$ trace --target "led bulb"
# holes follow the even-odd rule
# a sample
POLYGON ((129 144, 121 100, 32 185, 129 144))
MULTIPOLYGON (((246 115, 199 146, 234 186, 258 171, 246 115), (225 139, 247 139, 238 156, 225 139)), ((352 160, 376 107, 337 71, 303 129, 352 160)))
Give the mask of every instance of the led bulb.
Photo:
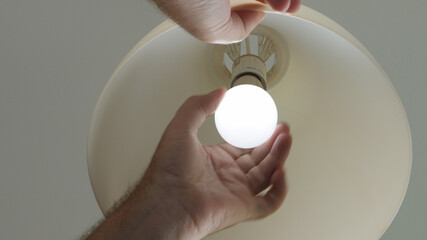
POLYGON ((245 84, 236 86, 228 90, 215 113, 215 122, 217 130, 224 140, 235 147, 244 148, 252 148, 260 145, 268 140, 274 132, 276 127, 278 118, 277 109, 274 100, 266 91, 259 87, 245 84))

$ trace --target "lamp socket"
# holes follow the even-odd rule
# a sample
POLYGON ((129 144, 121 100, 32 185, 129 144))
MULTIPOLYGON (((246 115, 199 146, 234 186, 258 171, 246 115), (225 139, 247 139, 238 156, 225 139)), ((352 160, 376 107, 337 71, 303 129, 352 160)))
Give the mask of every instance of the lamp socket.
POLYGON ((258 86, 266 90, 267 86, 267 69, 265 63, 257 56, 249 54, 240 57, 239 61, 234 63, 233 66, 231 79, 232 79, 231 83, 231 87, 243 84, 249 84, 258 86))

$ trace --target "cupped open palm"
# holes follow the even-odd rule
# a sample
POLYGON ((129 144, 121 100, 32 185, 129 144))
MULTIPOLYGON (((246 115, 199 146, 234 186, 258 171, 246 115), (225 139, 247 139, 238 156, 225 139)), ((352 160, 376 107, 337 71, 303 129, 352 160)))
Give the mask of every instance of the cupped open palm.
POLYGON ((151 167, 156 173, 158 181, 169 195, 174 197, 190 216, 194 224, 200 232, 212 233, 246 220, 262 218, 272 213, 280 207, 286 194, 286 188, 283 165, 291 146, 292 139, 289 133, 289 127, 285 124, 279 124, 271 138, 265 144, 253 149, 239 149, 226 143, 202 146, 197 137, 197 130, 207 116, 214 112, 225 90, 220 90, 210 94, 191 98, 184 103, 166 130, 153 158, 151 167), (272 186, 267 193, 260 195, 268 186, 272 186))

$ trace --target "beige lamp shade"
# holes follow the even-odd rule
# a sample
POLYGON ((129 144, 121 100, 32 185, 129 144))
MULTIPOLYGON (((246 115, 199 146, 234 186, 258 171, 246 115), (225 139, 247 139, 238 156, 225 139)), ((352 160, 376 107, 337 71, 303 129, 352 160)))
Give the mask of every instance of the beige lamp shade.
MULTIPOLYGON (((328 240, 370 240, 379 239, 394 218, 403 200, 409 181, 412 157, 410 132, 407 119, 400 100, 389 79, 375 60, 353 36, 333 21, 305 6, 295 15, 273 13, 265 6, 258 4, 244 6, 268 11, 262 24, 274 30, 285 44, 289 60, 286 72, 280 81, 267 90, 276 102, 280 121, 289 122, 294 141, 286 166, 288 176, 289 190, 285 203, 275 214, 263 220, 243 223, 206 238, 220 240, 244 239, 293 240, 323 239, 328 240)), ((179 106, 191 95, 207 93, 221 85, 212 72, 209 50, 212 46, 197 40, 170 21, 165 21, 142 39, 120 64, 105 87, 95 107, 88 137, 88 166, 92 187, 101 210, 105 214, 112 206, 142 175, 150 160, 163 131, 179 106)), ((199 132, 200 141, 207 144, 222 142, 211 117, 204 123, 199 132)))

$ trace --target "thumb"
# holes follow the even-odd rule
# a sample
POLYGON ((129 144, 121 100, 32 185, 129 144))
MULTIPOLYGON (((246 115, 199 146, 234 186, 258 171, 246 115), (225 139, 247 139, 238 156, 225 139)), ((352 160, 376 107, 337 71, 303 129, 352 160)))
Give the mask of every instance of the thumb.
POLYGON ((265 16, 264 12, 257 11, 241 10, 233 10, 230 15, 229 19, 224 28, 223 27, 224 31, 220 34, 221 36, 215 43, 224 43, 237 42, 242 40, 249 36, 253 29, 263 20, 265 16))
POLYGON ((175 116, 172 120, 168 127, 169 130, 188 131, 192 133, 196 134, 198 129, 209 115, 213 114, 217 108, 223 97, 225 93, 226 89, 224 88, 220 88, 205 95, 193 96, 187 99, 182 105, 177 112, 175 116))

